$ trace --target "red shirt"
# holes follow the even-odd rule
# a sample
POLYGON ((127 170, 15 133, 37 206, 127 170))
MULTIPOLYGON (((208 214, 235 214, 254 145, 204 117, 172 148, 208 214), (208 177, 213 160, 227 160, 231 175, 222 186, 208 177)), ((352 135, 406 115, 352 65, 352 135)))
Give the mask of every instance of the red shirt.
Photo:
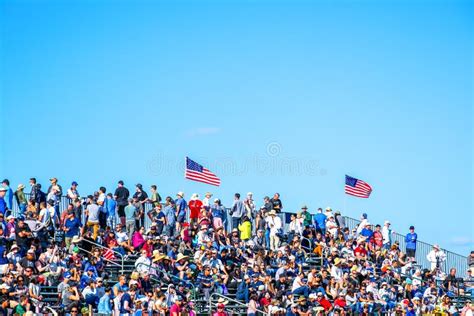
POLYGON ((346 306, 346 302, 345 300, 341 298, 337 298, 334 302, 334 305, 337 306, 344 308, 346 306))
POLYGON ((328 311, 332 306, 332 304, 324 297, 319 300, 318 299, 318 303, 326 310, 324 311, 328 311))
POLYGON ((190 200, 188 206, 190 210, 190 218, 195 219, 199 218, 198 217, 203 204, 202 203, 200 200, 190 200))
POLYGON ((170 309, 170 315, 173 315, 173 313, 179 313, 183 310, 182 309, 179 305, 175 304, 173 304, 170 309))
POLYGON ((357 256, 367 256, 367 251, 364 247, 358 246, 354 249, 354 254, 357 256))

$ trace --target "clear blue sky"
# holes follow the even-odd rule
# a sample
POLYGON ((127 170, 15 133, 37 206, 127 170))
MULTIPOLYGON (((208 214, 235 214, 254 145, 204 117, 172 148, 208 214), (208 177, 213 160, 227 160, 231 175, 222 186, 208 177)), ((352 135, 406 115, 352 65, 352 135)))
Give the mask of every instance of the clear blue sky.
POLYGON ((35 175, 44 186, 50 176, 57 176, 64 187, 77 179, 81 194, 89 193, 104 184, 110 191, 121 178, 131 187, 136 183, 157 184, 164 195, 211 191, 229 205, 235 192, 253 191, 259 202, 264 195, 280 192, 286 210, 296 211, 304 202, 313 211, 318 207, 330 206, 356 218, 366 211, 374 224, 390 218, 396 231, 406 233, 410 224, 415 225, 421 239, 464 254, 474 248, 473 193, 473 6, 471 1, 61 1, 2 1, 0 10, 1 36, 0 177, 8 177, 15 186, 35 175), (217 188, 184 180, 182 169, 185 155, 207 165, 221 176, 223 185, 217 188), (343 181, 346 173, 369 182, 375 190, 369 200, 347 197, 344 210, 343 181))

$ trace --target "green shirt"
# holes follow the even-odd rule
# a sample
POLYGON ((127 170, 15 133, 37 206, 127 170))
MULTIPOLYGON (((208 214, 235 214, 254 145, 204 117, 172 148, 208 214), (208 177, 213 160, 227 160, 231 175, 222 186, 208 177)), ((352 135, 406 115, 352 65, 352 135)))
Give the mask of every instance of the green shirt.
POLYGON ((308 212, 306 211, 301 214, 304 216, 303 224, 305 227, 312 224, 312 215, 308 212))
POLYGON ((26 307, 23 306, 19 304, 15 307, 15 314, 17 314, 21 316, 22 315, 26 314, 26 307))
POLYGON ((27 204, 27 200, 23 191, 21 190, 16 191, 15 193, 17 200, 18 204, 27 204))
POLYGON ((135 213, 136 207, 134 205, 130 205, 130 204, 126 206, 124 212, 125 210, 126 220, 129 221, 134 221, 135 219, 135 213))

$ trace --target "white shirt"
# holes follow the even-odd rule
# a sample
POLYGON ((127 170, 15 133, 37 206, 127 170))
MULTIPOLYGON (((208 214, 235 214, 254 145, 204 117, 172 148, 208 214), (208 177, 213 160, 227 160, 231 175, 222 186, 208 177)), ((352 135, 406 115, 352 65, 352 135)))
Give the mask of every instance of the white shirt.
POLYGON ((79 194, 77 190, 75 191, 73 191, 70 187, 67 191, 67 195, 70 199, 75 200, 73 199, 79 198, 79 194))
POLYGON ((436 269, 437 257, 439 258, 439 261, 441 265, 446 259, 446 254, 441 250, 437 251, 434 249, 433 249, 428 253, 427 258, 427 260, 430 261, 431 265, 431 270, 432 270, 436 269))
POLYGON ((335 280, 338 281, 342 280, 343 276, 343 270, 335 265, 334 264, 331 268, 331 269, 330 273, 332 278, 333 276, 335 280))
POLYGON ((148 257, 144 257, 143 255, 136 260, 135 265, 137 272, 140 273, 147 272, 149 269, 150 264, 151 266, 151 261, 148 257))
POLYGON ((281 227, 282 229, 282 224, 281 220, 279 216, 267 216, 265 220, 270 228, 270 234, 272 235, 276 235, 276 234, 281 227))
POLYGON ((97 200, 97 204, 103 206, 104 204, 104 203, 106 196, 104 193, 101 193, 98 198, 97 200))
POLYGON ((390 228, 388 226, 384 225, 382 229, 383 244, 387 244, 390 243, 391 239, 391 237, 390 235, 392 232, 390 228))
POLYGON ((302 286, 299 284, 302 282, 301 278, 298 276, 294 279, 292 287, 292 291, 294 291, 302 286))
POLYGON ((367 219, 363 219, 359 225, 356 232, 358 236, 360 234, 362 230, 366 225, 368 222, 368 220, 367 219))
POLYGON ((126 242, 129 239, 127 233, 123 231, 119 232, 116 232, 116 238, 118 243, 126 242))

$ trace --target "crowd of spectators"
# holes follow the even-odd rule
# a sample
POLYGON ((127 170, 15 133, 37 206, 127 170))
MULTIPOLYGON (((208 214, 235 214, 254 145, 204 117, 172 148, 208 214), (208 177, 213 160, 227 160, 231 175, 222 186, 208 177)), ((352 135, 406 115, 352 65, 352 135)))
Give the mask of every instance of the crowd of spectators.
POLYGON ((44 191, 34 178, 30 178, 30 194, 24 194, 25 186, 20 183, 14 192, 6 178, 0 187, 0 315, 30 315, 43 312, 45 305, 54 306, 55 313, 69 315, 87 314, 120 315, 170 315, 174 316, 195 315, 199 312, 198 302, 209 299, 215 293, 220 294, 214 310, 206 312, 216 316, 230 315, 225 298, 234 290, 236 300, 247 305, 247 315, 257 315, 259 310, 272 315, 409 315, 435 314, 450 315, 472 315, 473 307, 469 300, 460 307, 452 302, 455 297, 473 297, 474 253, 469 256, 469 271, 450 270, 446 275, 442 268, 446 255, 436 244, 426 258, 432 267, 423 269, 415 260, 418 235, 412 225, 406 235, 404 250, 392 237, 391 223, 386 221, 381 225, 370 222, 367 214, 362 214, 360 224, 350 229, 340 211, 318 208, 313 214, 305 204, 291 216, 288 224, 283 214, 283 204, 278 193, 257 202, 250 192, 244 197, 237 193, 228 209, 208 191, 202 197, 194 193, 188 201, 184 192, 162 198, 153 184, 147 193, 141 184, 137 184, 132 194, 120 180, 112 194, 102 187, 92 194, 81 197, 75 180, 65 192, 56 178, 50 179, 50 186, 44 191), (128 275, 120 275, 117 280, 111 280, 107 268, 118 256, 135 259, 135 270, 128 275), (42 302, 41 289, 46 286, 57 286, 58 294, 55 304, 42 302), (59 207, 63 195, 70 201, 66 209, 59 207))

